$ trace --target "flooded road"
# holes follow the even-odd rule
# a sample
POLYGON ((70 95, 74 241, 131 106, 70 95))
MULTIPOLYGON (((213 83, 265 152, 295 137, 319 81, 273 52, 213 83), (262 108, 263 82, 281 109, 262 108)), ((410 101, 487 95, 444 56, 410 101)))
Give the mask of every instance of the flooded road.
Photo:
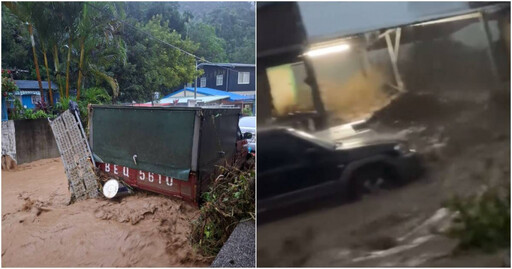
POLYGON ((68 205, 69 195, 66 178, 60 158, 43 160, 21 165, 15 171, 2 171, 2 266, 70 267, 79 266, 101 267, 154 266, 209 266, 213 257, 203 257, 193 249, 188 238, 190 231, 190 221, 198 216, 198 209, 181 201, 153 194, 141 193, 118 200, 92 199, 68 205))
POLYGON ((258 266, 301 266, 374 267, 389 266, 404 267, 413 266, 474 267, 503 266, 505 253, 503 249, 492 254, 486 254, 479 250, 456 253, 457 240, 444 236, 453 214, 443 207, 443 203, 455 195, 466 195, 476 193, 487 186, 499 185, 510 181, 510 143, 509 106, 485 99, 461 104, 447 101, 440 102, 437 96, 406 95, 374 115, 372 128, 382 134, 402 135, 423 158, 427 173, 416 181, 400 188, 373 194, 353 203, 321 208, 267 223, 258 223, 258 266), (436 116, 432 111, 442 113, 443 117, 436 116))
POLYGON ((484 147, 476 147, 465 154, 458 160, 452 160, 448 169, 442 169, 438 166, 432 166, 429 173, 417 181, 401 188, 382 192, 366 196, 360 201, 342 205, 308 211, 294 216, 258 225, 258 266, 321 266, 351 267, 396 266, 400 267, 417 266, 427 267, 432 266, 503 266, 504 250, 493 254, 487 254, 477 251, 453 255, 458 241, 444 235, 453 214, 441 206, 443 202, 456 193, 469 193, 479 185, 479 177, 493 173, 500 179, 506 178, 507 174, 502 171, 507 165, 509 150, 500 143, 495 143, 484 147), (483 167, 481 159, 493 159, 493 164, 490 171, 483 167), (474 155, 480 157, 471 159, 474 155))

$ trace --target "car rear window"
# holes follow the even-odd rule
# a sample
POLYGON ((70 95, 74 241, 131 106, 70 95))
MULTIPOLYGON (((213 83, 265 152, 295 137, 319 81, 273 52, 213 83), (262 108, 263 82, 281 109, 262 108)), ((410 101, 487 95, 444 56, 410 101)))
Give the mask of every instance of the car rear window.
POLYGON ((255 128, 256 120, 255 122, 255 117, 244 117, 240 119, 239 124, 240 127, 248 127, 255 128))

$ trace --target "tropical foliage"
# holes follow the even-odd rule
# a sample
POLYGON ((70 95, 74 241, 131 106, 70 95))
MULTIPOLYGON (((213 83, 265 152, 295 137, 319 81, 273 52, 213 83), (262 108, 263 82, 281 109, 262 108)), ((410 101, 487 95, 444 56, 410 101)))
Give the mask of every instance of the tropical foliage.
POLYGON ((219 167, 219 176, 214 180, 210 190, 202 195, 203 203, 199 217, 192 224, 192 230, 191 239, 194 245, 205 255, 216 255, 238 223, 243 221, 255 219, 254 187, 255 177, 254 170, 241 170, 232 166, 226 167, 219 167))
POLYGON ((2 86, 1 91, 2 89, 2 94, 6 96, 8 93, 12 93, 19 89, 18 88, 15 82, 12 78, 11 75, 11 71, 7 70, 2 70, 2 86))
POLYGON ((457 213, 450 228, 447 233, 451 237, 459 239, 458 250, 476 249, 481 249, 485 251, 492 252, 502 248, 510 247, 510 182, 504 184, 495 186, 487 185, 483 192, 465 197, 456 196, 445 202, 447 207, 457 213))
MULTIPOLYGON (((35 79, 48 81, 50 88, 58 89, 59 96, 70 100, 74 95, 79 102, 84 96, 84 89, 96 87, 105 88, 112 102, 150 101, 153 92, 158 91, 165 94, 185 83, 191 82, 197 73, 195 69, 196 60, 184 51, 192 53, 203 59, 216 62, 231 62, 254 63, 254 5, 248 2, 211 4, 205 2, 189 3, 167 2, 2 2, 2 68, 17 71, 13 72, 14 79, 35 79)), ((51 95, 49 105, 55 107, 59 105, 51 95)))

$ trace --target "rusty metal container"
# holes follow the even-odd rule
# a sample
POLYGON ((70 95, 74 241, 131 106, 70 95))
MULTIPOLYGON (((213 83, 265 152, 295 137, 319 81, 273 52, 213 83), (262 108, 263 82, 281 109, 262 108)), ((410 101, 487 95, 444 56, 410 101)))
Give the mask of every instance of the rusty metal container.
POLYGON ((211 177, 216 165, 232 164, 235 158, 237 141, 239 136, 238 129, 239 109, 233 108, 171 107, 140 107, 93 105, 89 114, 89 139, 93 154, 99 168, 103 171, 122 180, 131 186, 142 189, 180 198, 198 204, 201 193, 208 190, 211 177))

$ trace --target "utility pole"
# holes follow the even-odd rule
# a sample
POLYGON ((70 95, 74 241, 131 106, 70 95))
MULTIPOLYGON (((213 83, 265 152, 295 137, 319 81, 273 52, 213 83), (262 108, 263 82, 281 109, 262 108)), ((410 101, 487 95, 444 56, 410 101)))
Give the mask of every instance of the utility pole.
POLYGON ((198 68, 197 59, 195 61, 195 67, 196 73, 194 87, 195 85, 194 94, 194 100, 196 99, 197 95, 197 72, 198 68))

